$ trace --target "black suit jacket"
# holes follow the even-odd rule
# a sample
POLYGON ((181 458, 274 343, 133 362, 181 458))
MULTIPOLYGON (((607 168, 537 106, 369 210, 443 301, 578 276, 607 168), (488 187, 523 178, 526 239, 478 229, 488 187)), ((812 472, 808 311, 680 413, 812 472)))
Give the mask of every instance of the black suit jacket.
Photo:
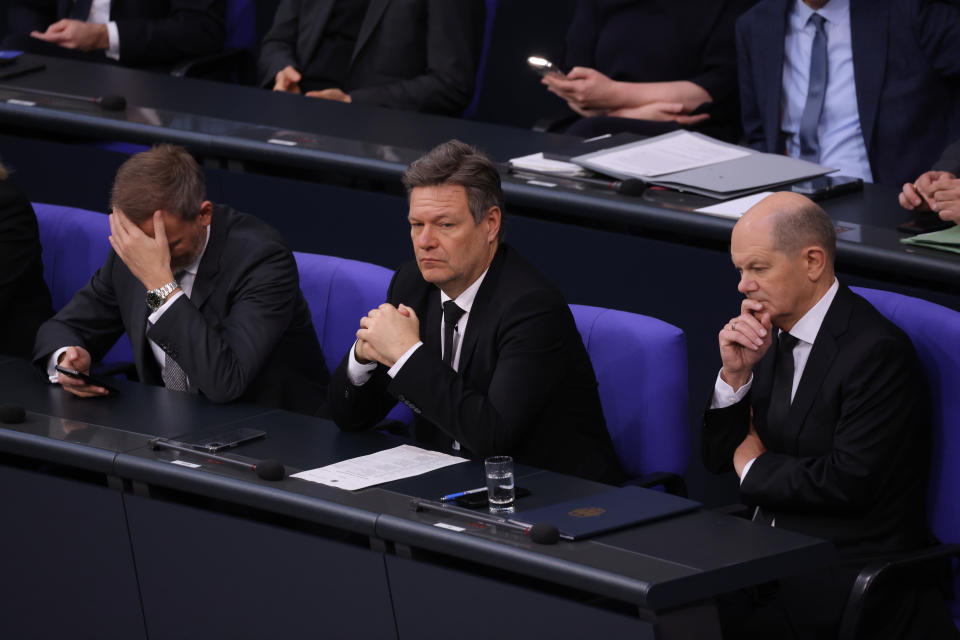
POLYGON ((146 289, 111 249, 104 265, 59 313, 41 327, 34 350, 34 361, 45 370, 48 356, 61 346, 83 345, 96 361, 105 354, 125 329, 131 341, 141 382, 163 385, 159 369, 146 337, 160 345, 188 374, 191 386, 215 402, 241 400, 306 413, 316 413, 323 404, 328 374, 305 300, 301 294, 296 261, 277 231, 255 218, 218 204, 215 208, 209 238, 190 297, 180 296, 150 329, 146 330, 149 311, 145 304, 146 289))
MULTIPOLYGON (((930 0, 849 0, 854 70, 859 117, 874 182, 899 186, 914 179, 929 168, 947 141, 960 138, 960 102, 957 97, 960 80, 960 9, 955 4, 930 0)), ((782 154, 785 148, 780 129, 782 73, 789 0, 764 0, 738 19, 736 30, 742 118, 748 145, 764 151, 782 154)))
POLYGON ((37 220, 31 205, 25 194, 9 180, 0 180, 0 354, 28 358, 39 326, 53 314, 49 290, 44 280, 37 220))
POLYGON ((854 556, 916 548, 929 543, 924 509, 930 435, 929 402, 924 390, 922 371, 910 339, 863 299, 841 285, 815 340, 784 425, 771 425, 767 421, 776 348, 770 348, 754 370, 754 381, 747 397, 731 407, 706 411, 702 432, 703 460, 708 469, 716 473, 731 470, 734 451, 748 432, 752 410, 755 429, 768 451, 757 458, 739 488, 744 497, 776 517, 776 526, 834 541, 843 555, 854 556))
MULTIPOLYGON (((484 1, 480 0, 372 0, 362 23, 350 65, 347 86, 341 87, 355 103, 429 112, 458 115, 470 102, 480 53, 484 24, 484 1)), ((311 60, 324 33, 327 19, 335 0, 282 0, 277 12, 274 24, 262 43, 259 65, 262 86, 272 87, 276 73, 288 65, 300 70, 311 60)))
POLYGON ((418 314, 422 343, 391 381, 384 366, 378 366, 371 380, 357 388, 347 379, 347 355, 332 377, 329 397, 332 417, 344 431, 373 428, 400 399, 416 413, 415 434, 418 441, 446 450, 456 438, 471 456, 512 455, 516 461, 583 477, 616 483, 623 477, 605 425, 592 366, 570 312, 559 291, 509 247, 500 247, 476 295, 460 350, 459 372, 453 370, 441 361, 440 332, 442 313, 439 289, 423 279, 415 262, 398 269, 387 294, 390 304, 406 303, 418 314))
MULTIPOLYGON (((178 61, 215 53, 222 50, 225 36, 225 0, 111 0, 110 19, 117 23, 120 43, 120 64, 133 66, 170 66, 178 61)), ((33 30, 44 31, 51 23, 70 16, 72 0, 11 0, 8 16, 8 30, 10 34, 27 35, 33 30)))
POLYGON ((960 140, 952 144, 946 148, 940 158, 933 167, 934 170, 945 171, 951 173, 956 176, 960 175, 960 140))

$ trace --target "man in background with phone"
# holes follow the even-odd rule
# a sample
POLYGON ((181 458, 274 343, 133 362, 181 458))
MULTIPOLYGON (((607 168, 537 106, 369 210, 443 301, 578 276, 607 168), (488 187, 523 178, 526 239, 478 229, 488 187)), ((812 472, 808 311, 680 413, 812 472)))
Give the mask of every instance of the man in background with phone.
POLYGON ((217 403, 241 400, 314 415, 322 407, 328 375, 300 284, 295 259, 277 231, 253 217, 205 200, 204 176, 193 157, 180 147, 162 145, 129 158, 119 169, 113 186, 110 222, 112 248, 104 264, 66 306, 38 330, 33 361, 66 390, 80 398, 106 395, 105 388, 56 370, 57 365, 86 374, 126 330, 130 340, 140 381, 200 394, 217 403))

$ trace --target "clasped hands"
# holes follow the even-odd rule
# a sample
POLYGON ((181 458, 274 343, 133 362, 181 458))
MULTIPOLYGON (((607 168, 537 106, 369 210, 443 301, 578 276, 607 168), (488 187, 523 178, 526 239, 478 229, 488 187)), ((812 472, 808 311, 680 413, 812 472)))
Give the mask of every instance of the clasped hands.
MULTIPOLYGON (((769 314, 765 311, 762 303, 746 297, 742 302, 740 315, 730 320, 721 330, 718 336, 722 362, 721 378, 735 390, 739 389, 749 381, 753 367, 765 354, 772 344, 773 329, 769 314)), ((746 463, 767 451, 754 428, 751 416, 751 424, 748 434, 734 452, 733 462, 737 475, 741 477, 746 463)))
POLYGON ((419 342, 419 321, 413 309, 401 303, 397 308, 387 302, 369 312, 360 322, 361 328, 356 332, 357 342, 354 348, 355 357, 360 364, 368 364, 375 361, 391 368, 409 349, 419 342))
POLYGON ((942 220, 950 220, 960 223, 960 180, 952 173, 941 171, 930 171, 921 175, 914 183, 905 183, 899 196, 899 202, 902 207, 908 210, 925 211, 935 211, 942 220))
POLYGON ((637 101, 628 99, 625 89, 628 84, 640 84, 615 81, 597 70, 583 67, 575 67, 567 74, 553 72, 546 74, 541 81, 552 92, 566 101, 569 107, 582 116, 587 117, 604 115, 618 117, 658 121, 674 121, 683 126, 693 125, 709 118, 709 114, 688 115, 688 109, 681 102, 653 101, 636 104, 637 101))
MULTIPOLYGON (((301 94, 302 91, 299 85, 302 79, 302 74, 292 66, 289 65, 278 71, 275 77, 274 91, 301 94)), ((328 89, 309 91, 305 94, 307 97, 324 99, 349 103, 353 102, 350 95, 337 88, 328 88, 328 89)))
POLYGON ((162 211, 158 210, 153 215, 154 236, 150 237, 119 211, 115 209, 109 216, 111 233, 109 240, 115 252, 133 274, 145 287, 148 291, 162 287, 175 279, 170 266, 171 258, 162 211))

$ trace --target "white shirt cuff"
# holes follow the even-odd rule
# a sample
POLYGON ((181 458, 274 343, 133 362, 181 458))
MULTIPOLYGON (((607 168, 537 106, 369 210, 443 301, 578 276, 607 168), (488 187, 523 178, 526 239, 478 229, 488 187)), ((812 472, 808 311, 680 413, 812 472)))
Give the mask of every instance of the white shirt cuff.
POLYGON ((378 363, 374 362, 366 364, 362 364, 357 361, 355 352, 356 342, 351 346, 347 366, 347 375, 349 382, 355 386, 361 386, 367 382, 370 378, 378 363))
POLYGON ((69 347, 62 347, 55 351, 48 360, 47 369, 48 380, 52 383, 58 383, 59 372, 56 371, 55 367, 60 357, 69 347))
POLYGON ((182 295, 186 295, 182 288, 169 296, 159 308, 148 316, 148 321, 151 325, 156 323, 169 308, 174 301, 178 299, 182 295))
POLYGON ((740 389, 734 390, 731 385, 724 381, 718 372, 713 396, 711 400, 710 409, 719 409, 731 406, 741 401, 748 393, 752 385, 753 376, 752 373, 749 379, 740 389))
POLYGON ((757 458, 753 458, 745 464, 742 472, 740 478, 741 486, 746 477, 750 469, 757 458))
POLYGON ((423 343, 422 342, 418 342, 414 345, 403 354, 387 372, 390 377, 394 378, 406 362, 411 356, 423 343))
POLYGON ((109 46, 105 54, 109 58, 115 60, 119 60, 120 54, 120 50, 119 33, 116 21, 110 21, 106 23, 108 32, 109 46))

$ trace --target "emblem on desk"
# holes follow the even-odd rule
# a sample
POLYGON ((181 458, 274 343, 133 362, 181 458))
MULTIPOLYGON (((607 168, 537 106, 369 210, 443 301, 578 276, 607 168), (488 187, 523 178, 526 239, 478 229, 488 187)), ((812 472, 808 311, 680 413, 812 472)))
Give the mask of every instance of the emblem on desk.
POLYGON ((568 515, 579 518, 586 518, 599 516, 606 512, 606 509, 598 507, 582 507, 568 512, 568 515))

